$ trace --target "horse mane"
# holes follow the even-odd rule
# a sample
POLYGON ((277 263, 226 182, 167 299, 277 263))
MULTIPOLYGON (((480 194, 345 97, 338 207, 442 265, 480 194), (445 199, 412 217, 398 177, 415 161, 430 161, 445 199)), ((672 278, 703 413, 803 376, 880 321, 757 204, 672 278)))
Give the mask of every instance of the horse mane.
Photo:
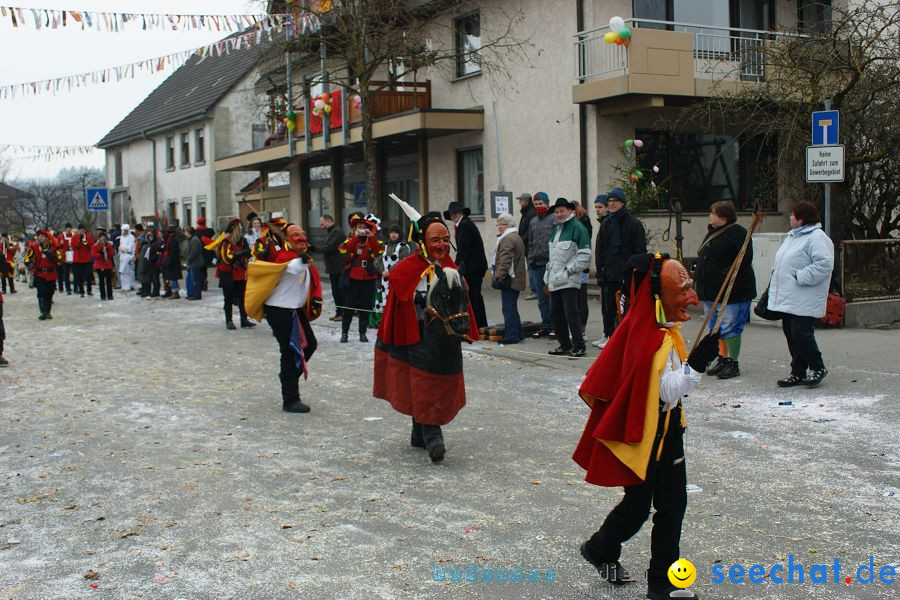
MULTIPOLYGON (((463 288, 462 277, 457 269, 451 268, 442 268, 443 277, 440 279, 447 279, 448 288, 463 288)), ((429 288, 428 295, 427 294, 426 302, 431 306, 431 297, 434 290, 437 286, 437 282, 429 288)))

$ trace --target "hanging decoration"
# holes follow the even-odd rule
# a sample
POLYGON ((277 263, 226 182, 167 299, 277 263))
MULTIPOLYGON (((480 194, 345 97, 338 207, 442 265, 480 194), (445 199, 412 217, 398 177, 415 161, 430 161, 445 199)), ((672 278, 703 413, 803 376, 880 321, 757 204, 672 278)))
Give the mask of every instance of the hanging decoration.
POLYGON ((607 44, 616 44, 627 48, 630 42, 631 36, 631 30, 626 26, 625 21, 620 17, 616 16, 609 19, 609 29, 611 30, 604 34, 603 39, 607 44))
POLYGON ((324 92, 312 100, 312 114, 317 117, 321 117, 332 112, 332 105, 331 96, 328 92, 324 92))
POLYGON ((30 145, 0 144, 0 152, 10 151, 12 153, 8 157, 13 160, 49 160, 57 158, 64 158, 72 156, 86 155, 98 150, 92 146, 64 146, 30 145))
POLYGON ((297 116, 295 112, 291 109, 289 109, 286 115, 282 120, 286 127, 288 131, 292 133, 296 130, 297 124, 297 116))

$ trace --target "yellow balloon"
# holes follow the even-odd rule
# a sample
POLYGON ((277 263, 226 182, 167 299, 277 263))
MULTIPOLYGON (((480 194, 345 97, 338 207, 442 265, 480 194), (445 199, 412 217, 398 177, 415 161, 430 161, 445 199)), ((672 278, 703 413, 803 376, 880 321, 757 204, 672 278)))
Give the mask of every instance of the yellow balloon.
POLYGON ((614 31, 608 31, 603 37, 604 41, 608 44, 614 44, 619 38, 619 34, 614 31))

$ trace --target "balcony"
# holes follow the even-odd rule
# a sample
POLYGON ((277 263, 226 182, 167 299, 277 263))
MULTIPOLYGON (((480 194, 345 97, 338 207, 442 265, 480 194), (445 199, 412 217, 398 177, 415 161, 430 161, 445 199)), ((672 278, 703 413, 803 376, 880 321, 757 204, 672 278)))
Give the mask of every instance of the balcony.
POLYGON ((718 90, 732 89, 762 81, 765 77, 764 46, 781 35, 768 31, 714 27, 694 24, 642 19, 628 19, 625 24, 633 30, 629 48, 605 43, 602 38, 609 28, 603 27, 578 33, 574 43, 576 84, 573 88, 573 102, 578 103, 606 103, 615 99, 611 104, 634 109, 666 106, 666 97, 706 97, 718 90))

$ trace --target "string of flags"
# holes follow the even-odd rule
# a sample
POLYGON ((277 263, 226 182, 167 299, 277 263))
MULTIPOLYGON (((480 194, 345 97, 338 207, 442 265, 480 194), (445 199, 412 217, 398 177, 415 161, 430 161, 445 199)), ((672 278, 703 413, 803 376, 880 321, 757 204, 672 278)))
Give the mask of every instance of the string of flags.
POLYGON ((37 30, 62 28, 112 32, 119 32, 128 29, 182 31, 214 31, 230 33, 243 30, 261 23, 276 23, 280 25, 291 15, 279 14, 265 14, 261 15, 243 14, 229 14, 211 15, 117 12, 48 9, 8 6, 0 6, 0 23, 8 21, 15 28, 29 28, 37 30))
POLYGON ((0 153, 8 151, 12 152, 9 158, 16 160, 48 160, 90 154, 98 150, 92 146, 64 146, 30 145, 0 144, 0 153))

